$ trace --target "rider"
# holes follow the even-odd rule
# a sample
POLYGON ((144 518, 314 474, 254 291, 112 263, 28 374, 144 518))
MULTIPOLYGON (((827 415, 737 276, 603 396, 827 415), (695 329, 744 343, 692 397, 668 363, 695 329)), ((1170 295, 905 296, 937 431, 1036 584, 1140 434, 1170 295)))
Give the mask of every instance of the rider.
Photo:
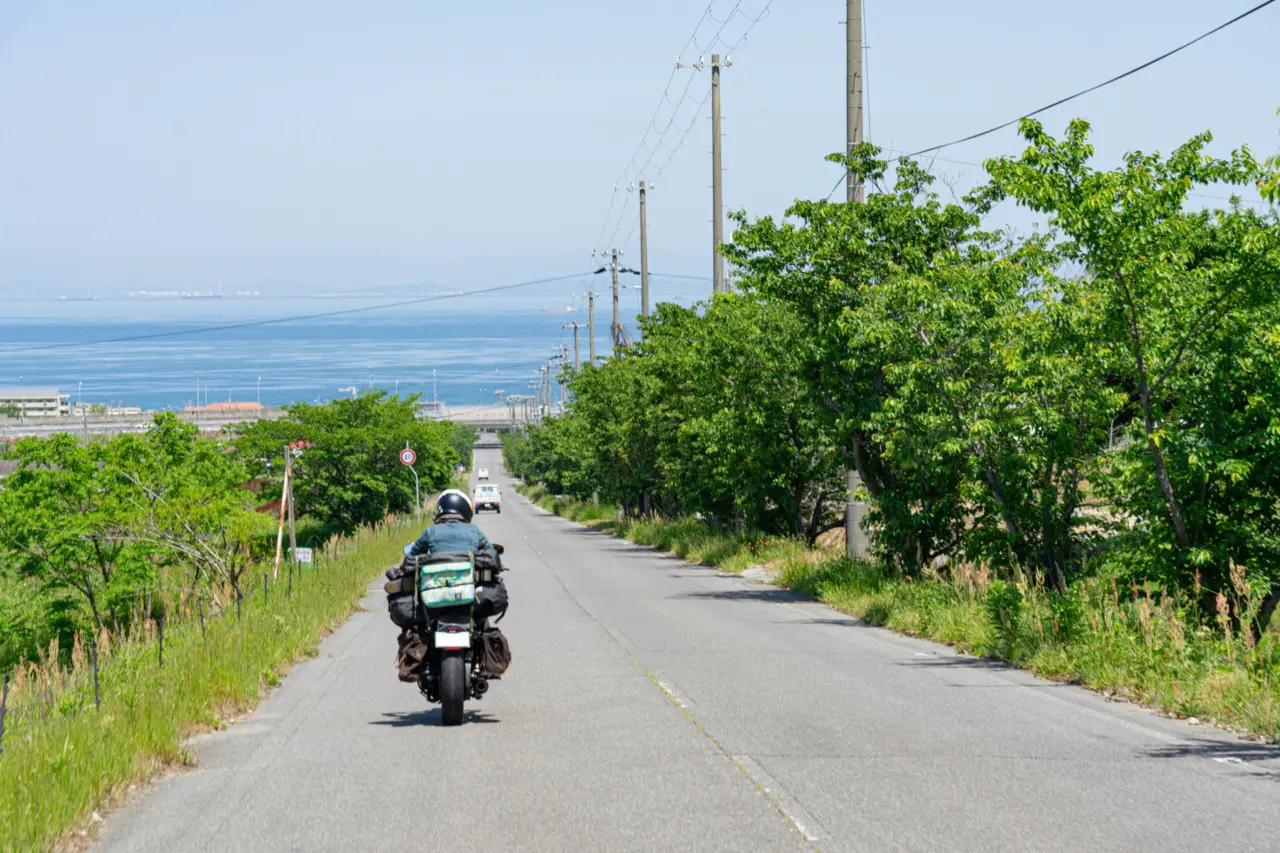
MULTIPOLYGON (((438 496, 433 516, 433 524, 425 529, 417 540, 404 548, 405 557, 411 557, 423 554, 457 552, 487 552, 496 559, 496 553, 492 544, 478 527, 471 523, 474 512, 472 500, 463 490, 449 488, 438 496)), ((427 647, 417 631, 407 628, 402 630, 398 640, 399 649, 397 663, 402 680, 414 681, 427 647)), ((488 617, 506 609, 507 599, 505 586, 499 578, 492 582, 477 586, 476 599, 482 617, 488 627, 488 617)))
POLYGON ((463 490, 449 489, 439 494, 433 516, 433 524, 427 528, 415 542, 405 547, 404 552, 406 556, 414 556, 425 553, 479 551, 493 551, 492 545, 479 528, 471 523, 474 512, 472 500, 463 490))

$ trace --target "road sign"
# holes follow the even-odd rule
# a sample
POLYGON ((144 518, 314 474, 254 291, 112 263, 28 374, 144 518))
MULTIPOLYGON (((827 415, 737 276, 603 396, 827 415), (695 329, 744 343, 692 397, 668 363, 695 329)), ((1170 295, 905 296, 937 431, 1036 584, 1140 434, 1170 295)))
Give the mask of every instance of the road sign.
POLYGON ((293 551, 294 561, 297 563, 302 563, 311 564, 313 561, 313 550, 310 548, 295 548, 293 551))
POLYGON ((416 462, 416 455, 414 451, 406 447, 399 455, 400 460, 404 465, 411 466, 416 462))

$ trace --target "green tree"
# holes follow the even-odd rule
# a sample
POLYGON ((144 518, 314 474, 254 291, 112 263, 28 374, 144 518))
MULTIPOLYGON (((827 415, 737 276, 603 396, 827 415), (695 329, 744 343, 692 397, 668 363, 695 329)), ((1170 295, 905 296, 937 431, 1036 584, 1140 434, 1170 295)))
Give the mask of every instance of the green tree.
POLYGON ((0 493, 0 555, 23 575, 50 591, 73 590, 84 600, 95 632, 103 630, 113 604, 153 576, 146 550, 127 529, 128 511, 107 469, 105 445, 81 445, 73 436, 57 435, 47 439, 31 438, 17 442, 18 470, 6 478, 0 493))
MULTIPOLYGON (((1201 186, 1219 184, 1265 188, 1276 173, 1257 162, 1246 147, 1223 159, 1204 154, 1211 134, 1197 135, 1166 158, 1158 154, 1129 153, 1120 169, 1094 171, 1086 121, 1073 121, 1061 142, 1048 135, 1037 121, 1024 120, 1021 131, 1031 145, 1021 157, 992 160, 986 165, 993 178, 991 197, 1009 197, 1048 216, 1061 257, 1084 266, 1106 322, 1102 329, 1118 356, 1116 367, 1135 404, 1138 447, 1116 464, 1114 499, 1141 521, 1155 553, 1163 551, 1178 565, 1209 571, 1220 586, 1225 580, 1227 554, 1214 544, 1204 502, 1219 481, 1248 481, 1259 460, 1221 453, 1226 436, 1215 433, 1250 396, 1244 387, 1225 395, 1203 379, 1242 373, 1221 359, 1231 337, 1250 338, 1248 316, 1268 316, 1280 290, 1280 231, 1274 213, 1265 215, 1235 203, 1227 210, 1187 211, 1188 194, 1201 186)), ((1274 515, 1274 491, 1261 502, 1269 505, 1261 515, 1274 515)))
POLYGON ((451 424, 452 430, 449 435, 450 444, 459 461, 470 469, 472 462, 475 444, 479 437, 478 431, 471 427, 460 424, 451 424))
POLYGON ((860 204, 804 200, 793 203, 780 223, 769 217, 751 220, 742 211, 733 215, 738 227, 724 252, 740 273, 739 286, 769 304, 787 306, 803 320, 814 345, 814 359, 804 372, 822 406, 814 414, 825 419, 839 443, 845 466, 856 468, 875 506, 874 531, 882 551, 907 572, 917 571, 934 556, 956 550, 957 472, 943 468, 928 472, 895 470, 872 431, 872 418, 892 393, 884 349, 859 335, 849 316, 865 308, 869 287, 894 275, 927 275, 940 254, 990 246, 994 237, 979 230, 980 216, 990 204, 982 197, 969 204, 943 204, 931 188, 934 178, 909 159, 898 161, 893 186, 885 186, 887 166, 874 145, 862 144, 847 154, 827 158, 842 163, 861 182, 878 190, 860 204))
POLYGON ((940 480, 947 483, 951 499, 933 502, 935 529, 943 526, 967 558, 997 565, 1039 566, 1064 589, 1073 559, 1082 481, 1106 444, 1110 419, 1122 402, 1121 395, 1103 384, 1107 351, 1096 343, 1096 316, 1086 290, 1076 281, 1057 278, 1052 271, 1056 258, 1034 239, 988 252, 944 253, 927 275, 895 275, 869 288, 865 309, 846 315, 850 332, 881 347, 890 394, 870 419, 871 431, 897 473, 900 486, 885 497, 898 503, 922 502, 923 493, 906 487, 940 480))
POLYGON ((416 398, 390 398, 380 391, 354 399, 340 399, 326 405, 296 404, 287 407, 288 417, 274 421, 254 421, 237 428, 234 444, 252 473, 281 482, 283 446, 297 442, 307 443, 295 464, 294 494, 299 509, 345 533, 382 519, 389 513, 410 511, 413 507, 414 487, 412 474, 399 461, 399 453, 408 445, 418 454, 415 468, 426 492, 446 488, 452 479, 452 468, 459 460, 450 442, 452 424, 417 420, 414 416, 416 398))
POLYGON ((157 547, 166 564, 186 575, 185 586, 194 592, 201 584, 227 583, 239 596, 242 576, 252 563, 251 542, 266 528, 268 519, 253 512, 244 486, 248 478, 244 462, 220 443, 200 436, 196 425, 181 421, 172 412, 156 416, 153 429, 142 435, 123 434, 107 447, 105 474, 117 481, 116 496, 128 508, 123 523, 141 540, 157 547))

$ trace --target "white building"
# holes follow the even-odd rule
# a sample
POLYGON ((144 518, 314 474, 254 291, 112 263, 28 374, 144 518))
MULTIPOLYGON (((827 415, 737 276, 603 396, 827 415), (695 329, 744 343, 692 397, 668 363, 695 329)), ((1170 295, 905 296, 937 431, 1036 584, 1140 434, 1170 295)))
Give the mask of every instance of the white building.
POLYGON ((65 417, 70 415, 70 395, 61 394, 57 388, 43 387, 0 388, 0 409, 6 409, 11 406, 16 407, 20 415, 27 417, 65 417))

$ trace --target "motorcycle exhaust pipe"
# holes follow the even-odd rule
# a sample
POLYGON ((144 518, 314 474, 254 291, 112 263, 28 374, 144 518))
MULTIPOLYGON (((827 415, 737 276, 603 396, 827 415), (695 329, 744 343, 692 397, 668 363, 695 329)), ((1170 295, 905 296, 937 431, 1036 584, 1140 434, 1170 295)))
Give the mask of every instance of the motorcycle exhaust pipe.
POLYGON ((473 698, 478 699, 482 698, 486 693, 489 687, 487 679, 481 678, 474 678, 471 685, 473 698))

